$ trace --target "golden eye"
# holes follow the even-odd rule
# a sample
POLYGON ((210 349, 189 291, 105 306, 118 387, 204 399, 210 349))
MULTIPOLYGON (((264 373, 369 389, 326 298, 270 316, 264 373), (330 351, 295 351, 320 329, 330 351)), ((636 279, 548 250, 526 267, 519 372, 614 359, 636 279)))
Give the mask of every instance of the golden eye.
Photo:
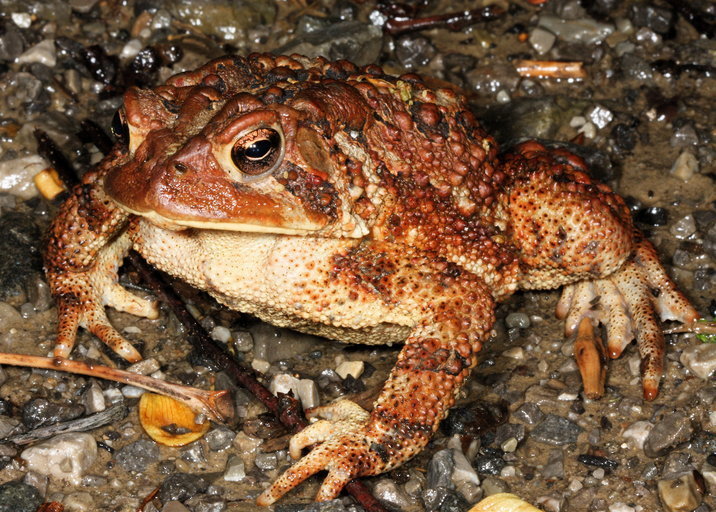
POLYGON ((124 110, 120 109, 116 111, 111 124, 111 131, 114 136, 118 142, 127 145, 129 141, 129 128, 123 111, 124 110))
POLYGON ((253 176, 259 175, 275 168, 281 154, 281 148, 282 140, 280 134, 275 130, 268 128, 262 128, 251 132, 237 140, 231 151, 231 157, 233 162, 240 171, 246 174, 253 176))

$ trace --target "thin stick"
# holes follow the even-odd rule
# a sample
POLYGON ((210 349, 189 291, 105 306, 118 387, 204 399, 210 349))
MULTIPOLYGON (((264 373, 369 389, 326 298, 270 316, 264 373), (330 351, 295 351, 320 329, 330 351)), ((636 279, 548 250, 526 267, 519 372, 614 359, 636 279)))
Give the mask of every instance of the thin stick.
POLYGON ((225 424, 233 415, 233 408, 228 390, 214 391, 208 391, 169 382, 142 375, 97 364, 88 364, 84 362, 61 358, 53 358, 7 353, 0 353, 0 364, 40 368, 77 374, 128 384, 161 394, 175 399, 184 403, 193 410, 204 413, 214 421, 225 424))
POLYGON ((587 76, 582 62, 543 61, 533 60, 516 60, 513 62, 519 75, 526 78, 545 78, 568 79, 583 79, 587 76))

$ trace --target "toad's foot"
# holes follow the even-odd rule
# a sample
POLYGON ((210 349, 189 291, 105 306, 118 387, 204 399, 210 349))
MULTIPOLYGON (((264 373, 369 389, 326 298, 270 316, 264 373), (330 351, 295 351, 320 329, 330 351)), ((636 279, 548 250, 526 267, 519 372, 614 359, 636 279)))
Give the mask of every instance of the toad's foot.
POLYGON ((259 505, 267 506, 273 503, 283 495, 317 472, 325 469, 329 472, 316 497, 316 501, 325 501, 335 498, 349 481, 358 476, 377 474, 386 469, 386 455, 379 450, 381 434, 368 429, 369 413, 353 402, 346 400, 341 400, 332 404, 315 408, 308 412, 309 417, 317 417, 322 418, 292 437, 289 446, 290 455, 295 459, 300 457, 302 449, 313 444, 321 443, 298 462, 286 471, 267 489, 256 499, 259 505))
POLYGON ((674 320, 685 323, 692 323, 700 316, 668 276, 658 260, 653 246, 640 235, 636 235, 635 254, 619 270, 605 278, 591 281, 583 281, 566 287, 557 306, 557 316, 565 319, 565 330, 567 335, 574 333, 583 318, 590 317, 597 323, 605 324, 607 331, 607 352, 610 358, 618 358, 628 343, 635 338, 640 353, 643 392, 645 400, 652 400, 657 397, 659 382, 663 373, 665 348, 664 336, 657 318, 657 313, 662 320, 674 320))
POLYGON ((68 358, 75 343, 78 327, 85 327, 115 352, 129 362, 135 362, 143 359, 139 353, 110 323, 106 315, 105 306, 110 306, 118 310, 155 320, 159 316, 156 302, 133 295, 117 282, 117 269, 131 243, 128 236, 124 235, 101 252, 89 268, 82 271, 68 271, 58 272, 48 269, 48 276, 57 302, 59 321, 58 334, 54 351, 55 357, 68 358))

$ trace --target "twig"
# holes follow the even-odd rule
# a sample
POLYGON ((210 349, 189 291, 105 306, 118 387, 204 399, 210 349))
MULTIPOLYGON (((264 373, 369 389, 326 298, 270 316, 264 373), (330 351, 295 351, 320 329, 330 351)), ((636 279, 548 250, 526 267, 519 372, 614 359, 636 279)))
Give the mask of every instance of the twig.
POLYGON ((582 79, 586 78, 586 73, 583 68, 583 62, 577 62, 545 61, 531 60, 515 60, 514 64, 517 71, 520 76, 528 78, 544 78, 567 79, 582 79))
POLYGON ((487 6, 487 7, 419 18, 389 18, 384 25, 384 31, 394 36, 409 32, 434 28, 446 28, 453 31, 457 31, 462 29, 467 26, 480 22, 490 21, 499 18, 505 13, 504 9, 496 5, 487 6))
POLYGON ((679 325, 673 328, 663 330, 664 334, 690 333, 708 335, 716 335, 716 321, 712 320, 710 321, 698 320, 694 322, 679 325))
POLYGON ((88 416, 35 429, 29 432, 11 437, 3 441, 9 441, 17 445, 25 445, 40 440, 49 438, 61 433, 68 432, 82 432, 92 430, 102 426, 116 422, 127 416, 128 412, 128 408, 122 404, 118 404, 105 410, 88 416))
POLYGON ((204 413, 216 422, 224 423, 233 417, 233 407, 228 390, 214 391, 209 391, 173 383, 143 375, 96 364, 90 364, 80 361, 61 358, 52 358, 0 352, 0 364, 4 364, 68 372, 128 384, 164 395, 184 403, 193 410, 204 413))
POLYGON ((157 495, 160 489, 161 488, 157 487, 151 491, 142 501, 139 506, 136 510, 136 512, 143 512, 145 508, 157 495))
POLYGON ((585 317, 580 322, 574 348, 574 355, 582 378, 585 396, 591 399, 596 399, 601 398, 604 394, 606 374, 606 367, 605 360, 606 356, 604 347, 600 338, 595 335, 594 328, 590 318, 585 317))

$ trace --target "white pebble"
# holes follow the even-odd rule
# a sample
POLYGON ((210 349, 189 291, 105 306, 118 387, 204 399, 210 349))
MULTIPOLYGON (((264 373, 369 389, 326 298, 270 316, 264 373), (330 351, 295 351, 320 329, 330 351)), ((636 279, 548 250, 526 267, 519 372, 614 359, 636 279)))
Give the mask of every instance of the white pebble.
POLYGON ((25 29, 30 28, 32 21, 32 16, 28 13, 11 13, 11 18, 14 23, 20 28, 25 29))
POLYGON ((586 122, 586 123, 582 125, 578 131, 579 133, 583 133, 587 138, 592 139, 596 136, 596 129, 595 125, 591 122, 586 122))
POLYGON ((215 340, 227 344, 231 339, 231 331, 227 328, 223 326, 217 326, 212 329, 211 333, 211 337, 215 340))
POLYGON ((558 400, 563 401, 572 401, 577 399, 578 395, 578 393, 570 392, 564 392, 566 393, 562 393, 558 396, 558 400))
POLYGON ((605 107, 601 105, 596 105, 592 107, 587 115, 590 120, 597 128, 602 129, 608 125, 613 119, 614 115, 610 110, 605 107))
POLYGON ((643 449, 644 443, 650 432, 654 426, 651 422, 645 421, 638 421, 633 423, 622 432, 622 437, 628 440, 632 446, 638 449, 643 449))
POLYGON ((608 510, 610 511, 608 512, 635 512, 636 509, 622 502, 618 502, 609 506, 608 510))
POLYGON ((556 40, 556 36, 548 30, 537 27, 530 32, 529 39, 530 45, 541 55, 547 53, 553 46, 556 40))
POLYGON ((252 368, 257 371, 261 373, 266 373, 269 369, 271 364, 267 361, 262 359, 254 359, 251 364, 252 368))
POLYGON ((133 364, 127 368, 127 371, 138 374, 143 375, 148 375, 160 369, 160 365, 157 359, 153 358, 148 358, 133 364))
POLYGON ((569 123, 570 127, 577 128, 581 127, 582 126, 586 123, 586 118, 583 116, 573 116, 569 123))
POLYGON ((29 199, 37 195, 38 191, 33 181, 34 176, 48 165, 44 159, 37 155, 32 155, 0 162, 0 191, 9 193, 20 197, 25 200, 29 199))
POLYGON ((469 482, 479 486, 480 482, 478 475, 461 450, 452 449, 454 467, 451 479, 456 486, 463 482, 469 482))
POLYGON ((518 360, 525 360, 525 355, 524 351, 522 347, 513 347, 504 351, 503 351, 502 355, 511 359, 518 360))
POLYGON ((125 45, 122 49, 119 56, 121 60, 128 60, 134 58, 139 52, 142 48, 142 44, 140 40, 136 39, 130 39, 125 45))
POLYGON ((97 446, 93 436, 86 433, 65 433, 54 437, 24 450, 20 456, 27 464, 28 469, 54 478, 68 481, 75 485, 80 485, 83 473, 91 467, 97 457, 97 446))
POLYGON ((701 343, 696 345, 692 345, 684 349, 680 357, 680 362, 689 369, 690 372, 702 379, 708 379, 716 370, 716 344, 712 343, 701 343))
POLYGON ((344 361, 339 364, 336 368, 336 372, 343 380, 349 375, 356 379, 360 377, 364 371, 365 365, 364 361, 344 361))
POLYGON ((46 39, 31 47, 15 59, 20 64, 40 63, 50 67, 54 67, 56 63, 56 53, 54 40, 50 39, 46 39))
POLYGON ((121 392, 124 397, 129 398, 139 398, 145 391, 144 389, 129 385, 122 387, 121 392))
POLYGON ((699 169, 699 162, 695 155, 688 150, 684 150, 677 158, 672 166, 671 171, 670 171, 672 175, 684 181, 688 181, 699 169))
POLYGON ((313 380, 307 379, 298 379, 288 374, 279 374, 274 377, 269 385, 269 390, 274 394, 292 392, 294 397, 300 400, 303 407, 306 408, 314 407, 320 403, 317 386, 313 380))

